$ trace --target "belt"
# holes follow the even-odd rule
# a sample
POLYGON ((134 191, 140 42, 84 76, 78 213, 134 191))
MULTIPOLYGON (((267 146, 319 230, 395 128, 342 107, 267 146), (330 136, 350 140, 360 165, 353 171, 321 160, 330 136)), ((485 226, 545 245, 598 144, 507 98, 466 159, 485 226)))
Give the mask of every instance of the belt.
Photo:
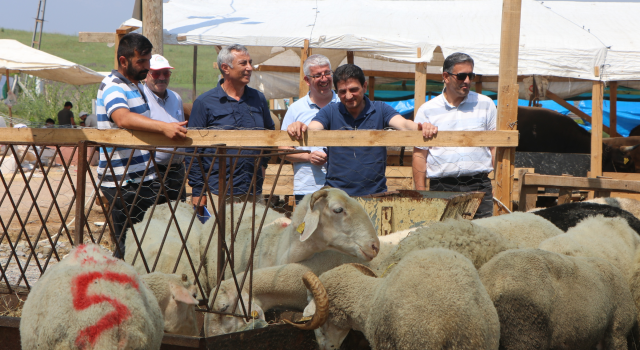
POLYGON ((450 177, 430 178, 431 181, 436 181, 445 182, 453 180, 458 181, 467 181, 475 179, 484 179, 488 178, 488 173, 478 173, 478 174, 466 176, 450 177))

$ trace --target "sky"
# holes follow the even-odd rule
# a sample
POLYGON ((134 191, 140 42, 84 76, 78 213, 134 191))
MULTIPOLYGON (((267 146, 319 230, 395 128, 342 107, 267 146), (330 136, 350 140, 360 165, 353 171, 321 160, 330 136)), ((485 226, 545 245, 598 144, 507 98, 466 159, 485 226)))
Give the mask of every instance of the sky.
MULTIPOLYGON (((131 17, 135 0, 46 0, 44 32, 76 35, 80 32, 113 32, 123 22, 131 17)), ((0 27, 14 29, 33 31, 38 8, 39 0, 0 0, 0 27)))

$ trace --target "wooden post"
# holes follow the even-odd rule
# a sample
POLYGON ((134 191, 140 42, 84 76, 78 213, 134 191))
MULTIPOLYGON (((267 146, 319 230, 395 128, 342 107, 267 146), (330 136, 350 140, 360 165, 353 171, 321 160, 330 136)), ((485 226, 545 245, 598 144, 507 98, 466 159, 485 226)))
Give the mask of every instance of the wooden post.
POLYGON ((197 76, 197 56, 198 46, 196 45, 194 46, 193 57, 193 67, 192 88, 192 102, 194 102, 197 96, 196 84, 197 76))
POLYGON ((347 63, 350 64, 354 64, 354 52, 352 51, 347 51, 347 63))
POLYGON ((475 92, 479 94, 481 94, 483 90, 482 81, 482 76, 477 76, 475 84, 475 92))
POLYGON ((80 141, 78 144, 78 159, 77 170, 76 193, 75 231, 73 246, 76 247, 83 244, 83 233, 85 222, 85 200, 87 161, 87 141, 80 141))
MULTIPOLYGON (((516 130, 518 94, 519 88, 517 81, 517 76, 519 45, 521 13, 521 0, 504 0, 503 5, 501 32, 498 91, 498 111, 497 130, 516 130)), ((508 209, 512 211, 512 200, 515 148, 506 148, 498 147, 496 151, 497 166, 495 170, 495 183, 494 196, 504 204, 508 209)), ((498 213, 498 207, 494 204, 494 213, 498 213)))
POLYGON ((143 0, 143 35, 149 39, 153 46, 152 53, 163 55, 163 0, 143 0))
POLYGON ((592 94, 592 119, 591 142, 591 177, 596 178, 594 177, 602 176, 602 142, 603 120, 603 96, 604 86, 601 81, 596 81, 593 83, 592 94))
MULTIPOLYGON (((10 96, 8 95, 11 90, 10 87, 9 79, 10 75, 9 76, 10 72, 7 68, 6 72, 6 76, 7 94, 7 98, 10 96)), ((12 127, 13 127, 12 113, 12 108, 11 106, 7 106, 9 111, 9 126, 12 127)))
POLYGON ((303 67, 304 63, 311 53, 311 49, 309 49, 309 40, 305 39, 304 42, 304 47, 301 51, 300 60, 300 70, 299 93, 299 98, 304 97, 309 91, 309 87, 304 79, 305 75, 303 67))
POLYGON ((369 79, 368 89, 369 95, 369 99, 372 101, 376 100, 375 99, 375 76, 370 76, 369 79))
MULTIPOLYGON (((415 66, 415 80, 414 103, 414 120, 420 106, 425 103, 426 99, 427 70, 427 63, 417 63, 415 66)), ((417 57, 421 59, 421 48, 417 48, 417 57)))
POLYGON ((617 92, 618 82, 610 82, 609 88, 610 104, 610 124, 609 128, 611 137, 618 137, 621 135, 617 131, 617 92))

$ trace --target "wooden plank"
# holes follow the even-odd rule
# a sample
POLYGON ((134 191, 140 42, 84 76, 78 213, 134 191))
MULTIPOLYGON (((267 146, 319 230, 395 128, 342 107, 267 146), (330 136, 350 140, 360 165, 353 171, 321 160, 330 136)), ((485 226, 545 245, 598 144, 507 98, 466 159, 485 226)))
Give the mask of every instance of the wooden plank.
MULTIPOLYGON (((276 72, 295 73, 299 73, 300 71, 300 67, 288 66, 283 66, 263 65, 259 65, 258 67, 253 70, 267 72, 276 72)), ((217 68, 217 65, 213 68, 217 68)))
POLYGON ((143 14, 142 18, 143 26, 143 35, 149 39, 153 46, 152 54, 156 54, 163 55, 163 0, 142 0, 142 8, 143 14))
POLYGON ((610 120, 609 135, 612 137, 618 137, 622 136, 617 132, 617 92, 618 82, 610 82, 609 85, 610 107, 610 114, 609 112, 610 120))
MULTIPOLYGON (((413 175, 411 166, 386 166, 385 177, 411 178, 413 175)), ((284 164, 280 172, 280 176, 293 176, 294 173, 292 164, 284 164)), ((276 176, 277 172, 280 165, 278 164, 269 164, 266 170, 265 176, 276 176)))
POLYGON ((602 176, 602 148, 603 112, 603 101, 604 83, 600 82, 594 82, 592 92, 592 118, 591 143, 591 177, 602 176))
POLYGON ((136 30, 140 28, 141 27, 133 26, 122 26, 117 29, 116 30, 116 34, 126 35, 127 34, 136 30))
POLYGON ((571 202, 571 200, 572 190, 566 188, 562 188, 559 192, 557 201, 557 205, 559 205, 571 202))
POLYGON ((376 100, 375 99, 375 76, 370 76, 369 78, 368 87, 369 99, 372 101, 376 100))
POLYGON ((482 76, 478 76, 476 77, 475 88, 475 92, 479 94, 481 94, 483 90, 482 81, 482 76))
MULTIPOLYGON (((427 67, 427 63, 419 63, 415 65, 415 79, 414 102, 414 119, 419 108, 424 104, 426 99, 427 67)), ((417 53, 418 58, 421 58, 421 48, 418 48, 417 53)))
POLYGON ((382 207, 381 212, 380 236, 384 236, 388 235, 393 232, 394 232, 392 227, 393 221, 393 207, 388 206, 386 207, 382 207))
MULTIPOLYGON (((562 106, 586 121, 593 125, 592 118, 590 116, 571 104, 567 102, 552 92, 547 90, 545 96, 549 98, 562 106)), ((609 134, 609 127, 603 126, 603 130, 609 134)))
MULTIPOLYGON (((502 11, 498 91, 498 113, 497 130, 515 130, 517 118, 517 110, 519 87, 517 80, 521 11, 521 0, 504 0, 502 11)), ((511 211, 512 203, 513 178, 515 155, 515 148, 497 148, 496 153, 497 164, 496 169, 496 188, 494 189, 495 197, 500 201, 511 211)), ((498 205, 494 203, 494 213, 498 213, 498 205)), ((521 192, 521 198, 528 194, 521 192)))
POLYGON ((599 178, 575 177, 532 174, 526 174, 528 175, 519 181, 523 181, 523 186, 534 186, 560 188, 566 187, 579 189, 600 190, 610 191, 610 190, 634 192, 640 192, 640 182, 636 181, 599 178))
POLYGON ((347 63, 350 64, 354 64, 354 52, 352 51, 347 51, 347 63))
POLYGON ((180 147, 207 146, 214 144, 225 144, 232 147, 253 146, 259 147, 276 146, 352 146, 356 147, 379 146, 471 147, 515 147, 518 143, 518 133, 514 131, 440 131, 436 137, 429 140, 423 138, 421 131, 393 131, 371 130, 345 131, 307 131, 303 140, 292 140, 286 131, 254 130, 189 130, 186 139, 181 141, 172 141, 160 134, 138 131, 111 129, 107 130, 91 129, 56 129, 38 128, 4 129, 0 128, 0 139, 4 142, 35 142, 41 144, 75 144, 80 141, 85 140, 101 143, 107 143, 133 146, 137 145, 174 146, 180 147))
POLYGON ((114 43, 115 39, 113 33, 105 32, 79 32, 79 42, 91 43, 114 43))
POLYGON ((299 76, 299 97, 301 98, 305 96, 309 91, 309 87, 304 79, 305 75, 303 68, 304 61, 310 56, 309 41, 308 39, 304 39, 304 47, 301 51, 300 59, 299 76))
POLYGON ((628 173, 608 172, 604 172, 603 175, 605 177, 609 177, 613 179, 626 180, 640 181, 640 174, 638 173, 628 173))

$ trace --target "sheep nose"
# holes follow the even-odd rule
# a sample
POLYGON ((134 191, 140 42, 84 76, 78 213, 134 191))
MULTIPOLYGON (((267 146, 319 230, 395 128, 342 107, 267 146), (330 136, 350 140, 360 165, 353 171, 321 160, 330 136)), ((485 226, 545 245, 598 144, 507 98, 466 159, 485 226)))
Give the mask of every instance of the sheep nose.
POLYGON ((373 250, 376 254, 376 256, 379 252, 379 248, 376 244, 372 244, 372 246, 371 246, 373 250))

